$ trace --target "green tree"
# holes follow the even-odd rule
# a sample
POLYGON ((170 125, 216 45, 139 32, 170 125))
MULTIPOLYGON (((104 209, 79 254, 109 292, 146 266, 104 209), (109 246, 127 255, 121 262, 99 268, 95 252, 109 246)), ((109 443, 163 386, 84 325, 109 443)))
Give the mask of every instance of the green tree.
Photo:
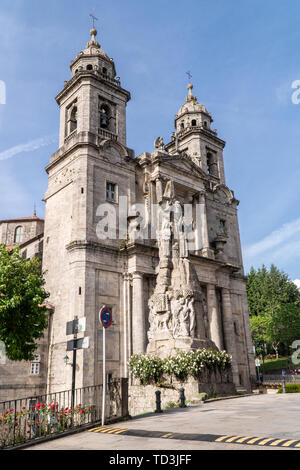
POLYGON ((250 314, 250 321, 253 340, 261 345, 263 343, 266 351, 267 345, 273 348, 277 356, 280 343, 284 343, 287 349, 293 340, 300 338, 300 293, 296 285, 289 279, 287 274, 272 265, 269 270, 263 265, 261 269, 256 270, 252 267, 248 275, 247 288, 248 302, 250 314))
POLYGON ((7 357, 11 360, 19 361, 24 360, 33 360, 33 354, 37 347, 37 340, 43 337, 43 333, 48 323, 46 309, 44 302, 49 295, 43 287, 45 282, 41 270, 40 261, 36 258, 26 260, 21 257, 18 246, 9 252, 4 245, 0 245, 0 340, 4 342, 7 357))

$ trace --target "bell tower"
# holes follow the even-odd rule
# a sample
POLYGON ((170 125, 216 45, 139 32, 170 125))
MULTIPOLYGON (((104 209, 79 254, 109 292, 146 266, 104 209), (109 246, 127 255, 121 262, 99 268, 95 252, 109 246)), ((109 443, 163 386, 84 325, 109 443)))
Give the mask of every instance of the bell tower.
POLYGON ((81 132, 89 132, 100 139, 109 138, 126 146, 126 105, 130 98, 130 93, 121 87, 120 78, 116 76, 116 71, 114 61, 104 51, 96 39, 97 30, 93 27, 90 31, 91 38, 85 47, 70 64, 71 79, 65 82, 65 86, 55 99, 60 107, 60 136, 59 141, 60 147, 73 136, 81 132))
POLYGON ((225 142, 217 136, 217 131, 212 129, 213 118, 204 105, 198 102, 196 97, 193 93, 193 85, 188 82, 188 94, 183 104, 175 117, 175 127, 176 131, 172 133, 172 141, 166 145, 165 149, 171 154, 185 153, 203 170, 207 173, 212 181, 216 184, 226 184, 225 179, 223 156, 223 150, 225 146, 225 142))
POLYGON ((97 313, 103 304, 109 305, 113 312, 114 324, 111 328, 107 340, 112 362, 107 364, 107 371, 114 376, 119 376, 122 361, 120 339, 121 320, 120 311, 119 278, 123 273, 118 257, 120 241, 111 235, 105 239, 100 237, 98 227, 107 212, 116 217, 111 226, 118 225, 118 209, 120 196, 126 196, 133 201, 135 197, 135 165, 134 152, 126 147, 126 106, 131 94, 122 87, 113 60, 104 51, 96 39, 97 31, 94 27, 89 31, 91 37, 86 46, 70 64, 71 78, 64 83, 64 88, 56 97, 60 112, 59 148, 50 158, 50 162, 46 169, 48 176, 48 187, 45 197, 45 240, 43 258, 43 265, 46 272, 46 287, 51 296, 49 300, 54 307, 53 320, 51 330, 51 343, 48 368, 48 391, 69 389, 71 385, 71 368, 62 366, 62 359, 66 354, 66 323, 77 317, 86 319, 86 330, 81 334, 90 339, 89 348, 77 352, 76 387, 101 383, 102 372, 101 339, 98 334, 100 330, 97 313), (114 341, 117 346, 110 346, 114 341))

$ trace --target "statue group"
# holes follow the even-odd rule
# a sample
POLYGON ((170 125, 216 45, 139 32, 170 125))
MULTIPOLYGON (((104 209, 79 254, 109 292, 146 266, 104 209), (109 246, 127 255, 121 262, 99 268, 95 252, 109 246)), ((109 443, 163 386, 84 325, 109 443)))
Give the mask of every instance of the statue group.
POLYGON ((180 201, 176 198, 172 181, 167 181, 164 195, 160 204, 160 214, 157 237, 159 250, 159 260, 156 284, 153 295, 149 298, 149 322, 148 337, 149 343, 147 351, 153 353, 158 345, 167 350, 173 347, 177 340, 186 340, 178 342, 186 349, 192 348, 194 343, 199 347, 198 339, 210 344, 207 334, 207 327, 208 319, 200 284, 194 268, 189 258, 188 237, 192 228, 185 222, 183 208, 180 201))

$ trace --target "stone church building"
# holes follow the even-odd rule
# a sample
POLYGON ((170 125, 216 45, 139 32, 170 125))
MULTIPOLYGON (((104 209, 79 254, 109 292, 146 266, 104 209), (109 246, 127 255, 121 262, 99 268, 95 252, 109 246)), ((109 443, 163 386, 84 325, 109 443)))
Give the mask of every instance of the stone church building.
POLYGON ((166 145, 161 137, 155 140, 154 151, 137 156, 126 146, 126 107, 131 94, 122 87, 113 61, 102 49, 96 39, 97 32, 93 27, 90 41, 71 63, 71 76, 56 98, 60 111, 59 148, 51 157, 47 167, 48 187, 45 196, 45 221, 37 217, 0 221, 0 242, 12 246, 19 243, 23 257, 40 256, 46 273, 46 288, 49 292, 49 328, 40 344, 35 363, 29 365, 9 363, 3 352, 0 358, 0 401, 12 397, 27 396, 31 393, 62 391, 71 388, 72 368, 64 364, 67 340, 73 338, 66 335, 66 323, 76 317, 86 317, 86 329, 78 337, 89 337, 89 348, 77 350, 76 388, 102 383, 102 327, 99 321, 99 311, 103 304, 111 308, 114 323, 106 332, 107 358, 107 374, 111 377, 128 377, 128 360, 132 354, 149 352, 163 355, 178 348, 214 347, 231 353, 233 377, 236 388, 250 390, 255 371, 237 213, 238 201, 226 184, 223 159, 224 142, 212 127, 212 116, 193 94, 193 86, 189 82, 187 95, 175 118, 175 129, 166 145), (185 319, 179 321, 179 313, 186 311, 185 319))

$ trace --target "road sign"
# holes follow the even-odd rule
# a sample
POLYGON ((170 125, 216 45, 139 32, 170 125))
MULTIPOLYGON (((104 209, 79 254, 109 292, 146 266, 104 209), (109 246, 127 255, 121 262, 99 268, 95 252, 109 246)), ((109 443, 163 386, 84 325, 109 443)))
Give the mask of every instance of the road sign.
POLYGON ((107 306, 103 306, 100 310, 99 314, 99 318, 101 323, 104 328, 108 328, 112 323, 112 313, 110 309, 107 306))
POLYGON ((75 319, 66 323, 66 335, 69 335, 81 332, 84 332, 86 329, 86 317, 82 317, 78 319, 75 319))
POLYGON ((255 359, 255 363, 256 367, 260 367, 260 360, 259 359, 255 359))
POLYGON ((71 351, 75 349, 85 349, 89 348, 89 337, 83 337, 85 338, 75 339, 74 339, 67 341, 67 351, 71 351))
POLYGON ((286 371, 282 370, 282 375, 283 377, 286 376, 286 371))

